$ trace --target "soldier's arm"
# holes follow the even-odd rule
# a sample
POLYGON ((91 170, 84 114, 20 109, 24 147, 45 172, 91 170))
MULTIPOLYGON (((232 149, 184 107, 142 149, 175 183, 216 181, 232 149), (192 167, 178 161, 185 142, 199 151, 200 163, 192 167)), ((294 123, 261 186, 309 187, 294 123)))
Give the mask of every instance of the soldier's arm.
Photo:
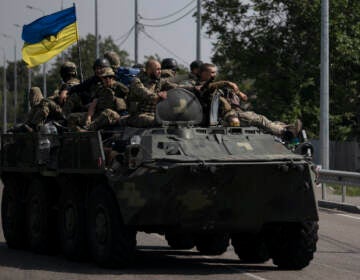
POLYGON ((229 81, 227 81, 221 80, 223 81, 218 81, 210 83, 208 88, 213 90, 227 86, 231 88, 242 100, 247 101, 247 95, 239 90, 238 86, 234 83, 229 81))
POLYGON ((134 78, 131 84, 130 91, 130 95, 134 96, 137 99, 142 99, 158 100, 158 95, 154 92, 146 88, 140 80, 141 79, 135 78, 134 78))
POLYGON ((89 124, 92 120, 93 115, 94 115, 98 99, 94 99, 90 104, 88 110, 86 118, 86 124, 89 124))

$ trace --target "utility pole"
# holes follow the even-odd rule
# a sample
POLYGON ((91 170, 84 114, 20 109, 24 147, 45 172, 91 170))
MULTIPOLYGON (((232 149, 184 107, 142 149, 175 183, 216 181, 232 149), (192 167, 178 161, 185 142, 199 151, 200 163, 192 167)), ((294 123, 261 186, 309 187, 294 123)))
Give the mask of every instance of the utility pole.
POLYGON ((139 25, 138 16, 138 0, 135 0, 135 12, 134 16, 135 20, 134 31, 135 42, 133 43, 135 44, 134 49, 135 54, 134 61, 135 59, 135 64, 138 64, 138 29, 139 25))
POLYGON ((99 44, 98 27, 98 2, 99 1, 95 0, 95 35, 96 51, 96 58, 94 59, 99 58, 99 44))
POLYGON ((1 48, 3 52, 3 125, 2 132, 5 133, 7 132, 7 103, 6 80, 6 62, 5 49, 3 48, 1 48))
MULTIPOLYGON (((321 164, 323 169, 329 169, 329 0, 322 0, 321 3, 321 64, 320 97, 320 150, 321 164)), ((323 185, 322 190, 322 198, 326 199, 325 185, 323 185)))
MULTIPOLYGON (((44 97, 47 97, 47 85, 46 68, 46 62, 44 62, 43 65, 43 93, 44 97)), ((42 16, 45 16, 45 12, 41 9, 30 5, 26 5, 26 8, 39 11, 44 15, 42 16)), ((31 73, 30 74, 31 76, 31 73)))
POLYGON ((201 60, 201 0, 197 0, 197 18, 196 22, 197 24, 196 41, 196 58, 197 60, 201 60))
POLYGON ((3 37, 10 39, 12 39, 14 42, 14 124, 16 124, 17 120, 17 101, 18 97, 17 84, 17 58, 16 51, 17 53, 16 39, 12 36, 11 35, 3 34, 3 37))

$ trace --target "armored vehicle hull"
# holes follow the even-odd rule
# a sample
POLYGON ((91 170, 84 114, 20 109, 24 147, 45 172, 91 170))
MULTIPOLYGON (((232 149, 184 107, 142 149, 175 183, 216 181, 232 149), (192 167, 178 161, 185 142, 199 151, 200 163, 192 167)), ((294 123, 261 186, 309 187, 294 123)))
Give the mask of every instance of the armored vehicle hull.
MULTIPOLYGON (((4 234, 9 247, 28 248, 38 253, 61 252, 71 259, 83 259, 90 255, 99 265, 110 267, 128 265, 134 258, 137 231, 162 233, 173 249, 190 249, 194 247, 203 254, 212 255, 224 253, 231 242, 237 254, 243 261, 264 262, 271 258, 279 268, 300 269, 308 265, 316 249, 318 213, 314 193, 314 180, 310 155, 311 145, 304 143, 295 146, 253 127, 200 126, 202 119, 202 109, 194 95, 186 91, 168 92, 167 100, 159 103, 156 117, 160 126, 151 128, 113 127, 110 131, 78 133, 58 133, 52 125, 45 125, 43 131, 36 133, 5 134, 1 136, 1 175, 4 185, 2 208, 2 218, 4 234)), ((212 102, 210 124, 217 120, 216 102, 212 102)))

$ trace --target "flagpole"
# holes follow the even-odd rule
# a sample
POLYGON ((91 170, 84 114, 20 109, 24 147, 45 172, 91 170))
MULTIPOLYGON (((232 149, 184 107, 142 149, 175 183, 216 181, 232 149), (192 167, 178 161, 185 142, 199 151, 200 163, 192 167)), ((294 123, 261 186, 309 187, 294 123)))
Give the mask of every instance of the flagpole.
MULTIPOLYGON (((78 56, 79 62, 80 78, 81 82, 83 82, 83 72, 81 56, 81 52, 79 40, 78 27, 76 23, 76 34, 77 42, 78 56)), ((77 20, 76 7, 75 3, 73 3, 73 4, 75 11, 76 20, 77 20)))

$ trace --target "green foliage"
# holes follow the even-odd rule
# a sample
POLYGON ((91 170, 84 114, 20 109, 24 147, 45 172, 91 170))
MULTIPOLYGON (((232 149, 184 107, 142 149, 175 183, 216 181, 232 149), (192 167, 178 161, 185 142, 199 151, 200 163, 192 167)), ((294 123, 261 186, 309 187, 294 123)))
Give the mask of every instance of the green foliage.
MULTIPOLYGON (((252 81, 246 89, 248 94, 256 96, 253 104, 255 111, 274 119, 288 122, 296 118, 302 119, 310 137, 316 137, 319 131, 320 53, 321 0, 308 1, 298 0, 257 0, 247 1, 229 0, 208 0, 203 3, 204 12, 203 20, 208 34, 215 37, 213 62, 217 64, 224 77, 238 82, 244 86, 244 81, 252 81)), ((354 138, 358 135, 359 95, 360 37, 360 25, 359 21, 360 7, 360 1, 332 0, 330 4, 330 59, 331 63, 330 72, 330 102, 331 126, 330 135, 333 140, 342 140, 354 138)))

